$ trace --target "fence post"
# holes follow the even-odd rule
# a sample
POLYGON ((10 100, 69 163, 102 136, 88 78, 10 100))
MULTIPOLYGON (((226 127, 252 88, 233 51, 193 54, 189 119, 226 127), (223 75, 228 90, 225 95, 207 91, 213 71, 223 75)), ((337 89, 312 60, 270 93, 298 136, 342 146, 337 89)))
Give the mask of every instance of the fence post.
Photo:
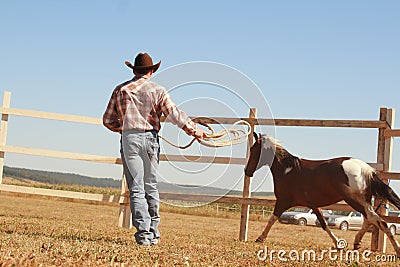
MULTIPOLYGON (((385 137, 385 131, 390 130, 394 127, 395 115, 395 110, 386 108, 380 108, 380 120, 386 122, 386 128, 379 128, 378 139, 377 163, 383 165, 383 169, 382 172, 379 172, 380 177, 384 183, 388 184, 388 179, 384 176, 384 172, 390 171, 392 166, 392 154, 393 146, 392 137, 385 137)), ((387 245, 387 236, 381 231, 375 227, 373 229, 371 241, 371 251, 379 251, 385 253, 387 245)), ((388 213, 384 205, 381 205, 377 211, 378 215, 387 215, 388 213)), ((374 204, 375 208, 380 204, 380 200, 376 199, 374 204)))
POLYGON ((119 203, 120 203, 119 222, 119 227, 128 228, 128 230, 131 226, 131 213, 130 206, 129 193, 129 189, 128 189, 124 173, 123 172, 122 178, 121 195, 119 203))
MULTIPOLYGON (((241 220, 240 225, 239 240, 242 241, 247 241, 248 223, 250 207, 250 205, 247 205, 243 204, 241 208, 241 220)), ((244 177, 243 194, 243 198, 247 198, 251 197, 251 177, 250 177, 246 175, 244 177)), ((248 158, 250 153, 250 147, 252 146, 253 142, 253 136, 255 125, 252 121, 251 124, 251 133, 248 137, 248 141, 246 157, 248 158)), ((249 114, 249 118, 254 120, 257 116, 257 109, 255 108, 251 108, 249 114)))
MULTIPOLYGON (((0 146, 4 147, 6 144, 7 135, 8 121, 8 114, 2 114, 1 122, 0 135, 0 146)), ((4 161, 5 153, 4 151, 0 151, 0 184, 2 184, 3 173, 4 161)), ((11 92, 6 91, 4 92, 3 103, 3 108, 9 108, 10 104, 11 92)))

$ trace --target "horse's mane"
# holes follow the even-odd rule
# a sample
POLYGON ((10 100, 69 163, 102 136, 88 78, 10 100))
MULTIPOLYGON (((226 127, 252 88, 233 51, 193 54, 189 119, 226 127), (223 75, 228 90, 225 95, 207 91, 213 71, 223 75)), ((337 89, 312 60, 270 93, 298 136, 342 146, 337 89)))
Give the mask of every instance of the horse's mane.
POLYGON ((281 145, 279 141, 269 136, 267 137, 269 141, 269 142, 275 146, 275 156, 278 161, 285 167, 283 168, 292 168, 296 170, 300 170, 301 167, 300 160, 297 156, 295 156, 290 153, 281 145))

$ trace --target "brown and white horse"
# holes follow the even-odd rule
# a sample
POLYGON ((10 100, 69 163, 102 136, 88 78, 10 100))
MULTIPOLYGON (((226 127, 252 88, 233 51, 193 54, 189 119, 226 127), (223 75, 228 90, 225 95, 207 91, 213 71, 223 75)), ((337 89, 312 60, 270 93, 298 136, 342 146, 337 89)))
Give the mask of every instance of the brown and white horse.
POLYGON ((333 204, 343 200, 354 209, 362 213, 364 217, 364 222, 362 228, 357 234, 354 241, 354 248, 359 250, 362 238, 371 225, 375 225, 387 235, 393 246, 398 257, 400 257, 399 243, 395 240, 386 223, 380 216, 376 214, 371 204, 372 196, 387 200, 400 209, 400 199, 390 187, 381 181, 375 170, 366 163, 360 160, 348 157, 334 158, 326 160, 308 160, 297 157, 291 154, 271 137, 255 134, 255 142, 250 151, 250 156, 245 169, 245 174, 252 177, 255 171, 266 164, 270 167, 273 178, 276 201, 274 211, 261 235, 257 238, 256 242, 264 242, 272 226, 284 211, 295 206, 304 206, 312 209, 320 222, 322 227, 329 235, 337 248, 344 248, 343 241, 347 245, 345 241, 337 238, 328 227, 324 218, 319 208, 333 204))

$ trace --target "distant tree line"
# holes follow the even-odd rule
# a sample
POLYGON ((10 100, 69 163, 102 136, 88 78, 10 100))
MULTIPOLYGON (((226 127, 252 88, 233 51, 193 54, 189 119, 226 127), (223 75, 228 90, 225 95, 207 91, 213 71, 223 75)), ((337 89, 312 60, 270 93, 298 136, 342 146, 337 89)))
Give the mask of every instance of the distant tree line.
POLYGON ((38 182, 53 184, 79 185, 92 186, 98 187, 113 188, 121 188, 121 181, 110 178, 97 178, 91 177, 70 173, 49 172, 49 171, 36 170, 4 166, 3 175, 6 176, 17 179, 26 179, 38 182))
MULTIPOLYGON (((121 180, 117 180, 110 178, 96 178, 77 174, 69 173, 52 172, 46 171, 4 166, 3 175, 12 178, 20 180, 21 179, 25 179, 48 184, 80 185, 86 186, 106 188, 121 188, 121 180)), ((230 190, 207 186, 183 185, 172 184, 172 183, 159 182, 158 187, 161 192, 170 192, 190 194, 226 195, 242 195, 242 192, 237 190, 230 190)), ((273 192, 253 192, 252 196, 274 196, 273 192)))

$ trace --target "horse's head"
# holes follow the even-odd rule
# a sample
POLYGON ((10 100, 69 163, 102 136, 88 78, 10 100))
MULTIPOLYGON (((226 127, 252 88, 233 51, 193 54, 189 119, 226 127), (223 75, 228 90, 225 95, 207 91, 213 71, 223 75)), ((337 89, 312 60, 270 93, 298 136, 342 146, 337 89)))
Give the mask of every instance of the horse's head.
POLYGON ((255 141, 253 145, 250 149, 250 155, 247 164, 245 168, 245 174, 250 177, 252 177, 255 171, 262 167, 266 165, 271 166, 275 153, 275 144, 270 138, 265 135, 258 135, 255 132, 254 134, 255 141))

